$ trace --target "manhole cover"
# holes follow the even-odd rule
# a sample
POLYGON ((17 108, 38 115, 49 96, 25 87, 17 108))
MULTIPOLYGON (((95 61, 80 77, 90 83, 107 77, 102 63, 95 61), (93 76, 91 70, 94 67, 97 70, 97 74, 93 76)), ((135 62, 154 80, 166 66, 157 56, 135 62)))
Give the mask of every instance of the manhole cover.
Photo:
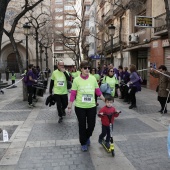
MULTIPOLYGON (((18 126, 16 125, 12 125, 14 126, 6 126, 0 127, 2 130, 6 130, 8 133, 8 138, 10 139, 12 135, 15 131, 18 126)), ((0 141, 3 141, 3 132, 1 132, 0 135, 0 141)))

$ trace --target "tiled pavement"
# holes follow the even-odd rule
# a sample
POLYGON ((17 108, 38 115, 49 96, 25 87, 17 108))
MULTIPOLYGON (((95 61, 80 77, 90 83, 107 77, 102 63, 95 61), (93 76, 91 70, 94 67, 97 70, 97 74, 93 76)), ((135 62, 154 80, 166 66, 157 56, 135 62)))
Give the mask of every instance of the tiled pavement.
MULTIPOLYGON (((96 118, 96 125, 95 130, 91 139, 92 143, 87 153, 81 152, 78 137, 78 123, 73 110, 71 116, 66 116, 62 124, 58 124, 57 121, 56 106, 48 107, 44 105, 45 98, 48 94, 44 95, 44 98, 40 97, 34 109, 27 108, 27 102, 22 101, 22 85, 20 82, 16 88, 5 90, 5 95, 0 95, 0 128, 8 130, 10 139, 9 142, 2 142, 2 136, 0 136, 0 170, 73 170, 146 170, 170 170, 170 161, 167 152, 167 130, 170 123, 170 113, 162 116, 157 112, 159 109, 159 104, 156 100, 156 92, 146 89, 137 94, 137 109, 129 110, 127 104, 123 103, 120 99, 116 99, 114 104, 118 109, 122 111, 121 115, 115 120, 114 129, 115 152, 116 154, 114 158, 103 149, 97 142, 99 134, 101 130, 100 119, 96 118)), ((103 102, 99 100, 100 105, 98 109, 103 106, 103 102)))

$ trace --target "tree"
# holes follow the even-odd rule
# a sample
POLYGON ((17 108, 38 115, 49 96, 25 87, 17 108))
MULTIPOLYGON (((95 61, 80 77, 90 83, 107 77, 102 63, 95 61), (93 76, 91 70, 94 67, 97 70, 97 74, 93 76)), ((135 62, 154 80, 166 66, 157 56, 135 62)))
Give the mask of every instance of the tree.
POLYGON ((50 19, 50 15, 45 12, 40 11, 42 12, 40 13, 30 12, 28 17, 27 15, 26 17, 27 19, 34 29, 33 35, 35 39, 36 43, 36 66, 38 66, 39 65, 38 60, 39 62, 38 49, 39 33, 39 29, 40 29, 46 25, 50 20, 49 17, 50 19))
POLYGON ((1 55, 1 49, 2 37, 3 33, 4 23, 5 15, 8 4, 10 1, 11 0, 0 0, 0 57, 1 55))
POLYGON ((14 53, 16 54, 16 58, 19 68, 20 73, 24 72, 23 71, 23 64, 21 58, 21 57, 18 50, 17 45, 14 38, 14 33, 17 25, 19 21, 28 11, 33 9, 35 7, 41 2, 44 0, 39 0, 36 2, 29 2, 29 0, 25 0, 25 2, 22 8, 22 11, 15 17, 11 27, 10 31, 8 31, 4 28, 3 27, 4 32, 9 38, 11 42, 13 49, 14 53))

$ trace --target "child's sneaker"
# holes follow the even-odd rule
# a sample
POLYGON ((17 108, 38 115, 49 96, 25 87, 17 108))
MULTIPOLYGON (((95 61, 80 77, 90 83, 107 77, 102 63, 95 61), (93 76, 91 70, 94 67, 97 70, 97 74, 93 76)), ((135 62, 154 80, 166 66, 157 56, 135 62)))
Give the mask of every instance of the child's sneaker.
POLYGON ((99 137, 98 141, 101 145, 103 140, 104 139, 100 139, 99 137))
POLYGON ((87 145, 81 145, 81 150, 84 152, 86 152, 88 149, 87 145))
POLYGON ((87 146, 90 146, 91 142, 90 143, 90 138, 89 138, 86 143, 87 146))
POLYGON ((110 143, 108 142, 106 142, 105 145, 109 150, 110 147, 110 143))

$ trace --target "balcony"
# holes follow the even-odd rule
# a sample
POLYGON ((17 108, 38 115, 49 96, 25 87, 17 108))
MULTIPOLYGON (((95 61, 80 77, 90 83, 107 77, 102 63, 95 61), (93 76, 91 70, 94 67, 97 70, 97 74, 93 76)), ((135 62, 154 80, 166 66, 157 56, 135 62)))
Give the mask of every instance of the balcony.
POLYGON ((106 14, 104 17, 104 23, 107 24, 111 22, 113 18, 113 9, 110 9, 106 14))
POLYGON ((97 52, 98 54, 102 53, 102 45, 101 44, 97 46, 97 52))
POLYGON ((104 5, 105 3, 105 0, 98 0, 98 3, 101 9, 104 5))
POLYGON ((90 14, 89 16, 90 12, 89 11, 85 11, 85 20, 89 20, 90 16, 89 18, 90 14))
MULTIPOLYGON (((114 37, 113 40, 113 49, 117 48, 119 45, 119 37, 117 36, 118 37, 114 37)), ((104 47, 106 51, 111 51, 112 50, 111 45, 111 40, 110 40, 105 43, 105 47, 104 47)))
POLYGON ((83 35, 85 36, 89 36, 90 32, 88 27, 87 26, 84 30, 83 35))
POLYGON ((164 13, 154 18, 154 22, 155 20, 154 25, 154 35, 156 36, 160 36, 168 33, 167 27, 166 24, 166 13, 164 13))
POLYGON ((113 9, 113 15, 116 16, 120 14, 120 13, 125 11, 124 10, 121 6, 123 4, 122 0, 119 0, 115 3, 118 4, 114 6, 113 9), (119 5, 120 5, 120 6, 119 7, 119 5))
POLYGON ((90 6, 91 4, 91 0, 85 0, 84 3, 85 6, 90 6))

